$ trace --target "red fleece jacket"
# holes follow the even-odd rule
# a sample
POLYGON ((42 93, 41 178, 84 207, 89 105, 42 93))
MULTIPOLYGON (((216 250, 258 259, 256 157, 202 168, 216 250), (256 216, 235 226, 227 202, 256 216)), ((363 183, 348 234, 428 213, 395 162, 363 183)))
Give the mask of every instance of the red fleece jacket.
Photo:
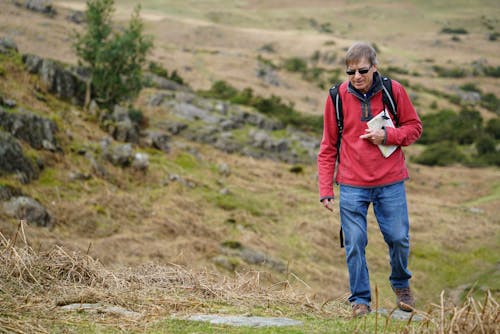
MULTIPOLYGON (((367 119, 363 120, 362 112, 371 114, 371 118, 383 111, 383 103, 381 86, 367 99, 352 89, 347 81, 339 86, 339 93, 342 100, 342 107, 344 118, 344 128, 342 136, 339 162, 335 181, 339 184, 367 188, 388 185, 402 181, 409 177, 404 154, 400 146, 389 158, 384 158, 377 146, 366 140, 359 138, 364 133, 367 126, 367 119)), ((318 166, 318 178, 320 199, 334 198, 333 181, 337 157, 337 147, 338 131, 335 110, 332 99, 328 96, 324 111, 324 129, 317 160, 318 166)), ((401 84, 392 80, 393 95, 396 102, 399 121, 399 128, 386 128, 386 145, 408 146, 417 140, 422 132, 422 124, 405 90, 401 84)))

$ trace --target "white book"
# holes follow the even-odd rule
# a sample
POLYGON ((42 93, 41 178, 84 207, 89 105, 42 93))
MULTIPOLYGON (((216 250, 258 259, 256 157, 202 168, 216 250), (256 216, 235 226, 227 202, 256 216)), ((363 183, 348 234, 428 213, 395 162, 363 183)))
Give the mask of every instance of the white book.
MULTIPOLYGON (((390 127, 395 128, 394 124, 391 119, 387 110, 384 110, 369 121, 368 120, 367 124, 370 129, 380 129, 390 127)), ((394 145, 378 145, 379 148, 382 154, 386 159, 388 157, 399 147, 394 145)))

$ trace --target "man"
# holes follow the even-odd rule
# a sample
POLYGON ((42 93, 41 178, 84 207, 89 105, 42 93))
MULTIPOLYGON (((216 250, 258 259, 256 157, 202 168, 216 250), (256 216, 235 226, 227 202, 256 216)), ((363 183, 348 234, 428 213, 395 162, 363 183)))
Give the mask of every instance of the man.
POLYGON ((326 209, 333 211, 334 194, 333 187, 335 168, 337 168, 335 180, 340 186, 340 218, 345 241, 346 260, 349 274, 351 295, 349 299, 356 317, 370 313, 371 294, 368 269, 364 252, 367 244, 367 211, 371 202, 381 231, 389 250, 391 268, 390 283, 396 295, 396 302, 399 308, 405 311, 411 311, 416 305, 409 286, 411 274, 408 268, 409 246, 409 223, 404 182, 409 176, 401 146, 410 145, 418 139, 422 132, 422 124, 405 90, 400 83, 392 80, 392 89, 397 108, 397 122, 389 112, 386 112, 397 126, 368 129, 367 122, 387 108, 383 100, 383 82, 377 68, 376 52, 369 44, 360 42, 351 46, 346 54, 346 72, 349 78, 338 87, 338 94, 342 101, 343 121, 343 129, 340 148, 336 148, 339 137, 335 108, 331 95, 327 99, 324 112, 324 131, 318 155, 318 170, 320 201, 326 209), (378 145, 394 145, 399 147, 390 155, 384 158, 378 145))

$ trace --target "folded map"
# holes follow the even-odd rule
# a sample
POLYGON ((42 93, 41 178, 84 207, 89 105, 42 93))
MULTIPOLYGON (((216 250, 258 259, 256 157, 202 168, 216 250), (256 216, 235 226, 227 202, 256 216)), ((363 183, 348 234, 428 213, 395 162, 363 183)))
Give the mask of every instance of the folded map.
MULTIPOLYGON (((390 127, 394 128, 394 125, 391 119, 387 110, 384 110, 369 121, 368 120, 367 124, 370 129, 380 129, 390 127)), ((379 148, 382 154, 385 158, 389 157, 397 148, 399 146, 391 145, 378 145, 379 148)))

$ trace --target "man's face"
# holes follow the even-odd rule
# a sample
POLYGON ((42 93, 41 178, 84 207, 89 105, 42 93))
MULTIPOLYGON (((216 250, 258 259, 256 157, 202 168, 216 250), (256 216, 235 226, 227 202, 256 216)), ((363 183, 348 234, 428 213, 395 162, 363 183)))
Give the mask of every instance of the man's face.
POLYGON ((354 87, 358 90, 364 94, 368 92, 372 85, 373 81, 373 74, 377 69, 376 65, 371 65, 369 61, 364 58, 356 62, 351 62, 348 66, 346 71, 348 75, 349 80, 354 87), (353 73, 351 72, 356 71, 353 73))

